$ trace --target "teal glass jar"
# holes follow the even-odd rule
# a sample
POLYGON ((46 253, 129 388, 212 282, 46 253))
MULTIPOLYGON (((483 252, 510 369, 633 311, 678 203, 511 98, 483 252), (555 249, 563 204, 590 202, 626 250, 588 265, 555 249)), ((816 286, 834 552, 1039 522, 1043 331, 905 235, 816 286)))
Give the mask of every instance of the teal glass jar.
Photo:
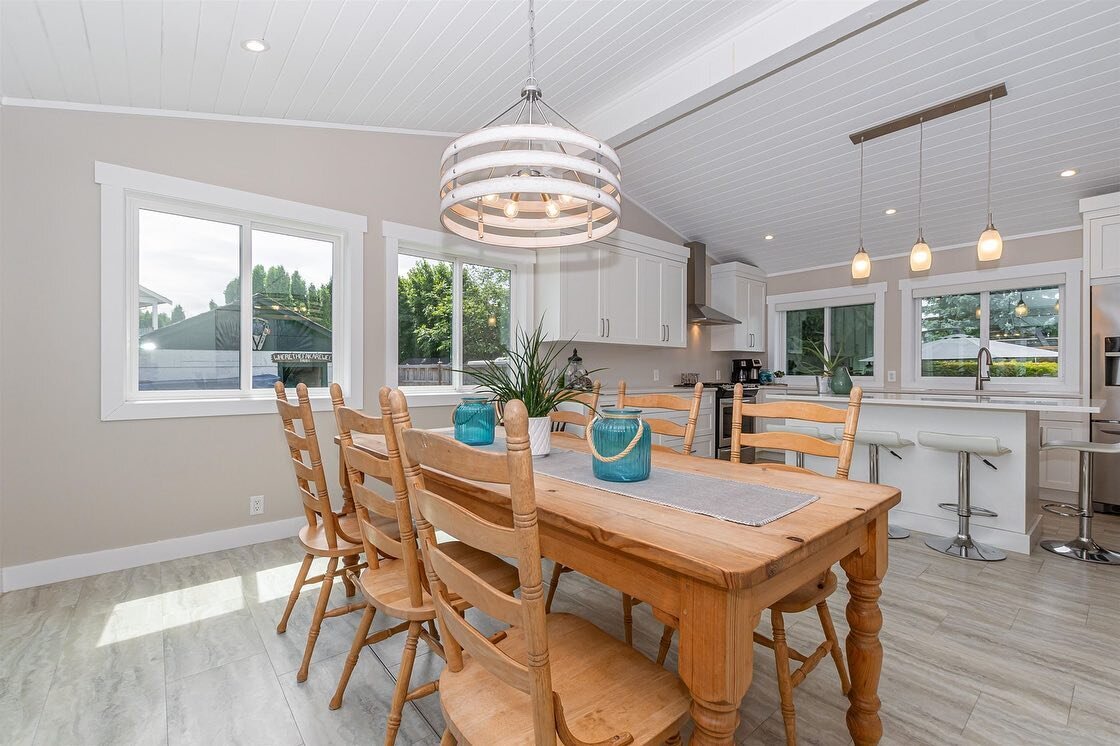
POLYGON ((615 482, 638 482, 649 478, 651 467, 651 429, 640 417, 641 410, 633 408, 604 408, 591 425, 588 438, 592 453, 593 473, 597 479, 615 482))
POLYGON ((453 414, 454 434, 455 439, 464 444, 474 446, 488 445, 494 443, 495 431, 495 410, 489 399, 485 397, 464 397, 461 404, 457 406, 453 414))

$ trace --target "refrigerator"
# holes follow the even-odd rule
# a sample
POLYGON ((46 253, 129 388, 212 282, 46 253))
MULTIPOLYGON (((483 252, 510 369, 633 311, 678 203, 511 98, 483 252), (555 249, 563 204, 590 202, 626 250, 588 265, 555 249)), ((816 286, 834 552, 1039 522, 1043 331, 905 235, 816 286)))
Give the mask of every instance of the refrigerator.
MULTIPOLYGON (((1091 440, 1095 442, 1120 443, 1120 284, 1091 286, 1090 397, 1105 402, 1101 412, 1091 416, 1091 440)), ((1092 484, 1094 508, 1100 512, 1120 514, 1120 457, 1098 457, 1094 459, 1092 484)))

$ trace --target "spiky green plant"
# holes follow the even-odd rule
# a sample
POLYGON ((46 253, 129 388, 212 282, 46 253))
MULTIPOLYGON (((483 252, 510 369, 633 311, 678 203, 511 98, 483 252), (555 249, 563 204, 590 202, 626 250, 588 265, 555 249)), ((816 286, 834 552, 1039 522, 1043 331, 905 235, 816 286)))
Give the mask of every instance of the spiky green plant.
POLYGON ((848 356, 842 352, 831 353, 827 345, 818 346, 813 340, 807 340, 803 343, 808 349, 810 356, 819 362, 822 368, 822 375, 830 376, 839 369, 848 356))
MULTIPOLYGON (((505 347, 503 357, 507 362, 484 361, 482 367, 458 371, 475 379, 479 387, 489 392, 495 400, 503 403, 518 399, 524 403, 530 417, 546 417, 561 403, 575 399, 581 392, 564 388, 564 370, 554 364, 570 342, 546 344, 542 320, 530 334, 519 326, 515 334, 515 344, 505 347)), ((587 371, 591 374, 602 369, 587 371)))

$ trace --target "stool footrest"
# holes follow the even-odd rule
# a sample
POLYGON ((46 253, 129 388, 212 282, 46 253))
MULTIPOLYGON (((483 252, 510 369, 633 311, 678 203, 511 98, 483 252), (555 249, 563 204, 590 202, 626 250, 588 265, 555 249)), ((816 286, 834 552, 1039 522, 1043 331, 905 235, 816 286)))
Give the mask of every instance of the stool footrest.
MULTIPOLYGON (((988 509, 972 506, 970 509, 970 515, 980 517, 998 517, 998 513, 988 509)), ((939 508, 956 513, 959 509, 959 504, 954 502, 937 503, 939 508)))
POLYGON ((1088 514, 1078 506, 1066 503, 1049 503, 1043 505, 1042 509, 1050 513, 1064 517, 1079 518, 1084 517, 1088 514))

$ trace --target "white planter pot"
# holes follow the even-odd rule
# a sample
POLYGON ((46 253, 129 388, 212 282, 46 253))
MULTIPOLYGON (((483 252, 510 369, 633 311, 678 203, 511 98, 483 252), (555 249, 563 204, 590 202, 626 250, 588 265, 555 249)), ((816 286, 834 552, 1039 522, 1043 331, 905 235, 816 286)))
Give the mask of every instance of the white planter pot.
POLYGON ((832 393, 831 388, 831 376, 817 376, 818 395, 829 395, 832 393))
POLYGON ((529 436, 531 453, 534 457, 550 455, 551 447, 551 418, 547 417, 541 417, 529 418, 529 436))

